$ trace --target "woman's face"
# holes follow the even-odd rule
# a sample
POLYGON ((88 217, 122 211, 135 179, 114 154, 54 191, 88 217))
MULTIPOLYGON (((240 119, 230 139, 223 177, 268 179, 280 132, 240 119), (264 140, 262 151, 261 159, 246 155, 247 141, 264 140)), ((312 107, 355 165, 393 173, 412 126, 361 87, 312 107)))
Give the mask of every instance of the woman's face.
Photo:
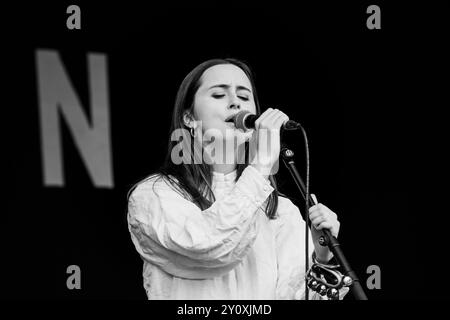
POLYGON ((225 140, 238 136, 238 140, 249 138, 249 134, 236 129, 232 122, 226 122, 227 119, 242 110, 246 110, 256 115, 256 108, 251 83, 244 71, 235 65, 231 64, 219 64, 206 69, 200 79, 201 85, 195 94, 194 103, 194 117, 197 121, 201 121, 204 141, 208 141, 212 137, 220 133, 225 140))

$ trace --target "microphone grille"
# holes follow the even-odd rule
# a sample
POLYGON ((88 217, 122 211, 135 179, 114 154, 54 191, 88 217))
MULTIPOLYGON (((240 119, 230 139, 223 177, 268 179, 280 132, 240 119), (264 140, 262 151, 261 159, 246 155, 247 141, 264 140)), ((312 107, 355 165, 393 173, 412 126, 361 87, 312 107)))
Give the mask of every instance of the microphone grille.
POLYGON ((237 129, 241 129, 245 131, 249 129, 245 126, 245 119, 247 116, 248 115, 252 113, 250 112, 245 110, 237 113, 234 118, 234 122, 235 126, 237 129))

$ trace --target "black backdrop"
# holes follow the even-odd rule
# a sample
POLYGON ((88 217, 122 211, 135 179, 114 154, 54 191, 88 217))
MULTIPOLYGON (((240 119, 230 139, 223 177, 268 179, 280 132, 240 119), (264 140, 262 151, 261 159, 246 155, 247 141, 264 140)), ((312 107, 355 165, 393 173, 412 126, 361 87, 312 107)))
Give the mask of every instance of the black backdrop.
MULTIPOLYGON (((370 299, 429 298, 445 295, 444 289, 428 290, 422 274, 427 266, 427 251, 420 255, 420 250, 433 247, 422 243, 419 233, 420 223, 417 207, 412 160, 416 158, 420 136, 413 131, 415 116, 411 102, 419 103, 417 76, 422 70, 426 52, 423 41, 431 43, 433 35, 414 22, 417 11, 428 12, 406 3, 395 5, 381 4, 382 30, 367 30, 366 25, 368 1, 357 4, 329 3, 293 6, 269 4, 254 5, 237 3, 208 4, 142 4, 122 3, 96 4, 76 1, 73 3, 35 4, 9 10, 7 26, 10 60, 4 60, 12 72, 8 82, 13 96, 4 111, 10 121, 6 121, 8 149, 8 170, 7 222, 2 234, 4 247, 2 263, 5 279, 1 295, 12 298, 108 298, 145 299, 141 275, 142 263, 131 242, 126 225, 126 193, 135 182, 157 169, 165 155, 172 108, 176 91, 183 77, 200 62, 213 57, 235 57, 247 61, 255 72, 257 86, 263 107, 278 107, 303 124, 309 136, 311 157, 311 188, 321 201, 340 215, 341 229, 339 239, 348 258, 364 284, 368 276, 366 269, 370 264, 381 267, 381 290, 366 290, 370 299), (114 189, 103 189, 94 187, 66 126, 62 125, 65 185, 61 188, 43 186, 35 53, 38 48, 58 51, 87 115, 89 115, 89 89, 87 83, 87 53, 106 53, 107 61, 114 189), (66 9, 69 4, 78 4, 81 9, 82 30, 68 30, 66 9), (66 268, 73 264, 81 267, 82 290, 68 290, 66 268)), ((296 192, 283 167, 278 175, 282 191, 295 198, 296 192)), ((298 154, 297 163, 304 173, 303 141, 299 135, 289 138, 298 154)))

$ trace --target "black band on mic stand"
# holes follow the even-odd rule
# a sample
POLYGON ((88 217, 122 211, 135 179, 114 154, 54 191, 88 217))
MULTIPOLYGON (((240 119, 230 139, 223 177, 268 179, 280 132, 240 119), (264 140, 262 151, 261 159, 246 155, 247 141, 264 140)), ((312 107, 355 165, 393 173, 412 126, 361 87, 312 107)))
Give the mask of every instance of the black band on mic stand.
MULTIPOLYGON (((295 165, 294 158, 294 152, 285 146, 282 147, 281 154, 284 163, 291 175, 305 201, 306 240, 305 249, 306 253, 308 256, 308 250, 309 212, 309 204, 312 199, 309 193, 309 152, 307 136, 305 131, 302 126, 300 126, 305 140, 306 157, 307 167, 307 185, 305 186, 295 165)), ((323 230, 323 235, 319 240, 320 245, 329 247, 330 251, 333 253, 335 258, 343 269, 346 276, 350 277, 352 281, 351 290, 356 300, 367 300, 367 297, 362 287, 356 274, 352 269, 349 263, 345 257, 338 241, 327 228, 323 230)), ((308 286, 305 284, 305 300, 308 300, 308 286)), ((307 256, 306 259, 306 270, 309 270, 309 257, 307 256)))

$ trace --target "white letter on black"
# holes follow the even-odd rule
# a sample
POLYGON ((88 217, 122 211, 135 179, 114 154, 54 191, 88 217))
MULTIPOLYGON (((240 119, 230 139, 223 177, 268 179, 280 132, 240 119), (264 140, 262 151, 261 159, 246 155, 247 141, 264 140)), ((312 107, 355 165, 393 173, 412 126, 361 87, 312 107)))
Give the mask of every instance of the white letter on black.
POLYGON ((76 29, 81 29, 81 11, 79 6, 75 5, 71 5, 67 7, 66 13, 70 14, 71 13, 73 14, 67 18, 66 25, 69 30, 76 29))
POLYGON ((369 13, 369 14, 373 12, 373 14, 367 18, 367 23, 366 21, 367 28, 371 30, 374 29, 381 29, 381 12, 380 8, 376 5, 370 5, 367 9, 367 11, 365 12, 369 13))
POLYGON ((372 265, 367 268, 367 274, 372 273, 368 278, 366 283, 367 287, 369 290, 376 289, 381 289, 381 274, 380 267, 376 265, 372 265))
POLYGON ((112 168, 109 121, 109 106, 107 81, 106 56, 102 54, 88 54, 88 65, 90 96, 90 122, 87 118, 81 106, 80 100, 73 87, 60 58, 57 52, 52 50, 37 50, 36 55, 37 65, 38 95, 39 99, 41 140, 44 186, 64 186, 62 151, 61 144, 61 118, 64 118, 66 124, 74 139, 75 144, 93 182, 96 187, 110 188, 114 187, 112 168))
POLYGON ((72 265, 68 267, 66 272, 67 274, 71 274, 67 279, 66 284, 68 289, 70 290, 77 289, 81 289, 81 271, 78 265, 72 265))

